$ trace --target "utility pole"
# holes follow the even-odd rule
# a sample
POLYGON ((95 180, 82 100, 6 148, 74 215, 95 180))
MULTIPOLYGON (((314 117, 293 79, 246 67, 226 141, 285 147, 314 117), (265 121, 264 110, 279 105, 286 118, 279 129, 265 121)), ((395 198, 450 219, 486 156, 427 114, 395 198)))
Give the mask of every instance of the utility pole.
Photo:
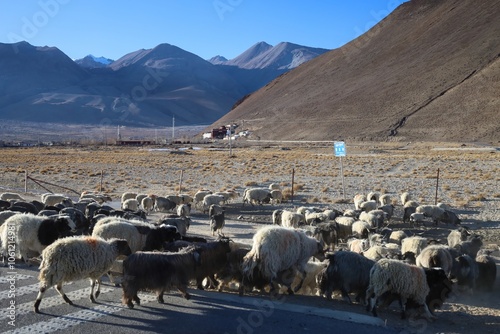
POLYGON ((172 142, 174 141, 175 135, 175 118, 173 115, 172 120, 172 142))

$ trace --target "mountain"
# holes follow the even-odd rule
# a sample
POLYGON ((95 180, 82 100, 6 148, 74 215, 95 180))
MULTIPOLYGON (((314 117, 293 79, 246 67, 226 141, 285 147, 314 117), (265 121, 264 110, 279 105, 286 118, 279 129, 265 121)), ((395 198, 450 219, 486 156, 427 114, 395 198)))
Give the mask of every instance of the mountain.
POLYGON ((218 55, 206 60, 209 62, 215 65, 218 65, 223 64, 228 61, 228 59, 222 56, 218 55))
POLYGON ((264 42, 258 42, 238 56, 230 60, 222 60, 219 55, 209 60, 212 64, 219 65, 234 66, 245 69, 261 69, 288 70, 296 67, 330 50, 326 49, 308 47, 286 42, 279 43, 275 47, 264 42))
POLYGON ((364 34, 340 48, 328 52, 280 76, 247 98, 230 112, 210 127, 215 127, 237 120, 244 120, 245 128, 252 131, 255 137, 273 140, 326 140, 355 139, 359 140, 492 141, 500 141, 499 100, 500 82, 500 2, 493 0, 478 1, 468 0, 412 0, 402 4, 384 19, 364 34))
MULTIPOLYGON (((0 44, 0 118, 7 120, 55 123, 142 126, 170 126, 174 116, 178 126, 189 125, 210 124, 227 113, 238 100, 261 87, 286 70, 267 69, 245 69, 233 66, 215 65, 191 53, 170 44, 161 44, 151 49, 141 49, 125 55, 115 61, 90 55, 74 62, 57 48, 33 46, 25 42, 13 44, 0 44)), ((224 58, 219 58, 220 62, 225 62, 224 58)))
POLYGON ((113 60, 103 57, 96 57, 92 55, 87 55, 87 56, 81 59, 79 59, 75 60, 76 63, 81 66, 85 68, 101 68, 105 67, 109 65, 113 62, 113 60))

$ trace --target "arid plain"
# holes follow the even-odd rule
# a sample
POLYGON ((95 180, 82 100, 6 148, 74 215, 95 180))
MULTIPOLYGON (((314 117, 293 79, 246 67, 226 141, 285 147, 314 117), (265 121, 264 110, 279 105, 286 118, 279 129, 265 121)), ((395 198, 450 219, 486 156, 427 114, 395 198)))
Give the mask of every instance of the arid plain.
MULTIPOLYGON (((402 209, 398 195, 407 190, 421 204, 434 204, 435 200, 449 204, 462 220, 462 224, 482 235, 484 247, 492 250, 498 266, 500 238, 500 148, 492 146, 456 143, 376 143, 370 142, 346 143, 347 156, 341 159, 333 155, 333 143, 251 142, 238 141, 229 149, 227 143, 140 147, 97 146, 8 148, 0 148, 0 192, 15 191, 24 194, 26 170, 30 177, 53 184, 43 184, 49 191, 66 194, 76 199, 82 191, 99 191, 110 195, 117 204, 124 191, 161 195, 181 193, 193 194, 201 188, 215 191, 231 189, 242 194, 244 189, 251 186, 267 186, 271 183, 280 183, 286 198, 284 204, 242 207, 241 197, 227 206, 225 235, 241 242, 251 243, 251 236, 262 224, 271 224, 271 212, 277 208, 295 208, 301 206, 313 206, 335 208, 341 210, 354 207, 352 199, 355 194, 373 191, 390 194, 396 207, 396 213, 389 227, 404 230, 409 234, 419 233, 445 242, 446 236, 454 226, 428 224, 413 228, 402 223, 402 209)), ((500 322, 500 284, 498 276, 494 293, 476 293, 472 296, 455 293, 438 313, 438 320, 432 323, 406 322, 399 319, 396 307, 380 314, 392 326, 407 332, 467 333, 472 328, 483 333, 496 333, 500 322)), ((316 296, 296 296, 288 298, 288 302, 305 303, 365 314, 364 308, 358 304, 348 305, 339 298, 329 302, 316 296)), ((207 215, 194 209, 191 233, 211 237, 207 215)), ((26 199, 36 199, 47 190, 28 179, 26 199)), ((154 221, 161 214, 155 213, 149 218, 154 221)))

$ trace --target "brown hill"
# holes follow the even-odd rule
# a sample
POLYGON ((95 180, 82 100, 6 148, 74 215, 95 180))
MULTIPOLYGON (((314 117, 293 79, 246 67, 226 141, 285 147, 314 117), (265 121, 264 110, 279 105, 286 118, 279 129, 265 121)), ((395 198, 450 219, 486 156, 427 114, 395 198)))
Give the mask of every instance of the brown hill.
POLYGON ((437 141, 500 141, 500 119, 497 114, 500 109, 500 2, 496 0, 413 0, 403 4, 368 32, 340 48, 329 52, 279 77, 249 97, 212 126, 234 122, 241 124, 262 139, 279 140, 336 140, 340 139, 379 140, 383 139, 437 141))

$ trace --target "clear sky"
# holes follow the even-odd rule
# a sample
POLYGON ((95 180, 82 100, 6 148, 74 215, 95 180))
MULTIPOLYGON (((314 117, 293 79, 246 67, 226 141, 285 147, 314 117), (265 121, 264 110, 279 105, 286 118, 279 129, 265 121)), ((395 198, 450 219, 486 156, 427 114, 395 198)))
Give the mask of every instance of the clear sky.
POLYGON ((11 43, 24 40, 35 46, 56 46, 73 59, 81 58, 89 54, 110 58, 115 60, 128 53, 141 49, 148 49, 162 43, 169 43, 207 59, 219 54, 231 60, 257 42, 264 41, 272 45, 282 42, 290 42, 307 46, 331 49, 339 47, 365 32, 405 1, 399 0, 170 0, 0 0, 0 43, 11 43))

